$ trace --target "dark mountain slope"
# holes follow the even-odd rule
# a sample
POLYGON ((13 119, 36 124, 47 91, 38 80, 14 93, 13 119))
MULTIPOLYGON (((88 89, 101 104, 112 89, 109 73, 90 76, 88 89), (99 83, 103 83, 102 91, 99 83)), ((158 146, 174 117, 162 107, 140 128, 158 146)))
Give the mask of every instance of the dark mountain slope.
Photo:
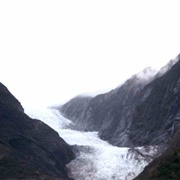
POLYGON ((129 146, 132 144, 131 143, 128 136, 129 132, 129 127, 131 126, 132 120, 132 116, 135 108, 141 96, 141 91, 144 86, 145 86, 146 82, 147 81, 142 81, 140 78, 135 75, 130 79, 125 82, 122 86, 116 89, 113 93, 109 94, 108 102, 104 101, 100 107, 106 107, 105 111, 101 109, 103 116, 98 117, 98 112, 95 116, 98 122, 98 118, 103 120, 99 129, 98 133, 101 138, 108 141, 114 145, 123 146, 129 146))
POLYGON ((180 61, 178 61, 172 68, 161 77, 156 79, 150 83, 144 88, 142 92, 144 95, 148 93, 148 96, 142 102, 140 101, 136 108, 134 112, 132 124, 130 128, 130 132, 129 136, 133 144, 142 145, 151 144, 163 144, 167 143, 173 132, 174 124, 178 121, 177 118, 179 116, 180 110, 180 61))
POLYGON ((29 180, 33 179, 34 180, 38 179, 39 180, 43 179, 54 180, 69 179, 67 175, 67 170, 65 164, 71 161, 75 157, 70 147, 63 139, 59 137, 58 133, 42 122, 38 120, 33 120, 23 113, 23 109, 19 102, 14 97, 7 89, 4 85, 0 84, 0 179, 11 179, 15 180, 18 179, 29 180))
POLYGON ((139 176, 134 179, 136 180, 179 180, 180 176, 180 134, 180 128, 179 123, 175 128, 175 133, 167 150, 159 157, 149 164, 139 176))
MULTIPOLYGON (((142 146, 142 145, 165 145, 171 136, 173 127, 175 122, 176 124, 177 117, 180 110, 180 61, 176 61, 176 63, 173 65, 173 63, 169 63, 167 69, 169 70, 165 73, 164 71, 163 74, 156 76, 154 80, 148 83, 143 87, 144 84, 138 84, 137 81, 133 81, 129 83, 131 84, 131 90, 127 89, 126 83, 118 89, 126 88, 126 91, 120 93, 120 94, 116 94, 117 100, 119 98, 119 111, 116 112, 115 110, 113 114, 116 118, 112 121, 114 123, 114 127, 111 124, 110 125, 108 123, 110 119, 109 117, 108 120, 103 123, 106 123, 107 128, 105 128, 102 125, 98 135, 99 134, 101 138, 107 140, 113 144, 122 146, 121 145, 125 145, 126 147, 128 145, 142 146), (136 90, 136 85, 139 89, 138 93, 134 93, 136 90), (120 103, 124 102, 121 107, 120 103), (118 116, 118 112, 120 115, 118 116)), ((115 107, 111 107, 114 111, 115 107)))
POLYGON ((61 111, 62 115, 71 120, 72 120, 75 124, 77 120, 82 119, 85 111, 89 103, 92 98, 93 97, 85 96, 78 96, 72 99, 61 107, 61 111))

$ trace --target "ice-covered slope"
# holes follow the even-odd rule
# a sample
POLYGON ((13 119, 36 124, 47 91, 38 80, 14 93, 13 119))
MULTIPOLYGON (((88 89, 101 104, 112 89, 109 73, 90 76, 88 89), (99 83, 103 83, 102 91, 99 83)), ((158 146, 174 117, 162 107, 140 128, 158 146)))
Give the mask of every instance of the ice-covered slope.
POLYGON ((25 113, 31 117, 31 118, 35 119, 39 119, 46 123, 47 124, 54 129, 54 130, 59 131, 59 129, 65 128, 69 126, 72 122, 64 117, 62 116, 61 115, 58 110, 54 109, 44 108, 26 108, 25 106, 25 113))
POLYGON ((61 115, 57 110, 47 109, 31 109, 25 108, 25 111, 30 117, 42 120, 43 121, 56 130, 63 139, 70 144, 74 146, 74 150, 77 156, 75 160, 74 160, 69 164, 67 166, 70 171, 70 176, 76 180, 100 180, 104 179, 109 180, 131 180, 141 172, 144 168, 156 155, 157 149, 156 147, 136 148, 132 149, 124 147, 124 148, 115 147, 104 141, 98 138, 97 132, 87 132, 79 131, 68 129, 62 129, 71 123, 70 121, 61 116, 61 115))

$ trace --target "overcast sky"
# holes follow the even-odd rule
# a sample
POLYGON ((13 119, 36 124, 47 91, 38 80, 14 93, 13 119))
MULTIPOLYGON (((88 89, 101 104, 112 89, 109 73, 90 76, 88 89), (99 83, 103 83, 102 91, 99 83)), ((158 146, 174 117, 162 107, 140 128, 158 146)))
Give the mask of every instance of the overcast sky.
POLYGON ((44 105, 44 106, 56 103, 61 103, 78 94, 85 92, 99 92, 105 90, 114 88, 119 85, 127 78, 149 65, 158 68, 164 65, 179 53, 180 31, 179 19, 180 17, 180 1, 150 1, 146 0, 140 1, 133 0, 115 1, 111 0, 107 1, 84 0, 80 1, 55 1, 51 0, 47 1, 17 1, 1 0, 0 6, 0 81, 5 84, 14 95, 25 105, 29 104, 33 106, 44 105))

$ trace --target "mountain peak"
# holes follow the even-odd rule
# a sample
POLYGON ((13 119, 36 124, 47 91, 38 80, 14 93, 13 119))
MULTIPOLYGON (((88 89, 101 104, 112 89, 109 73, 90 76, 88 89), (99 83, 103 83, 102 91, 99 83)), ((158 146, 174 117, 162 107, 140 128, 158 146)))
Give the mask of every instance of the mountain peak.
POLYGON ((153 68, 149 66, 147 67, 140 72, 135 75, 140 79, 147 81, 152 79, 153 78, 154 78, 157 73, 157 70, 153 69, 153 68))

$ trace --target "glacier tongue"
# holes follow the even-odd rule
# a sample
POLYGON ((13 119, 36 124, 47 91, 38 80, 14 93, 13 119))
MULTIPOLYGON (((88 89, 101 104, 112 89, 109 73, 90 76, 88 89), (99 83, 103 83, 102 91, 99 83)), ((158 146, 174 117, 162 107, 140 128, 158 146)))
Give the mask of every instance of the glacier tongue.
POLYGON ((73 146, 74 150, 76 154, 76 159, 70 162, 67 167, 70 171, 70 176, 76 180, 131 180, 139 174, 143 170, 146 165, 150 163, 155 156, 157 151, 157 147, 139 147, 131 149, 124 147, 116 147, 111 145, 105 141, 101 140, 97 135, 97 132, 84 132, 72 130, 67 128, 71 123, 71 121, 65 118, 60 114, 58 110, 50 109, 47 108, 41 109, 25 108, 25 113, 31 117, 37 119, 41 120, 57 131, 62 138, 68 143, 73 146))
POLYGON ((54 109, 44 108, 27 108, 25 107, 24 109, 26 114, 32 118, 34 119, 38 119, 42 121, 48 125, 52 128, 57 131, 59 131, 59 129, 65 128, 69 126, 72 122, 69 120, 65 118, 60 114, 58 110, 54 109))

